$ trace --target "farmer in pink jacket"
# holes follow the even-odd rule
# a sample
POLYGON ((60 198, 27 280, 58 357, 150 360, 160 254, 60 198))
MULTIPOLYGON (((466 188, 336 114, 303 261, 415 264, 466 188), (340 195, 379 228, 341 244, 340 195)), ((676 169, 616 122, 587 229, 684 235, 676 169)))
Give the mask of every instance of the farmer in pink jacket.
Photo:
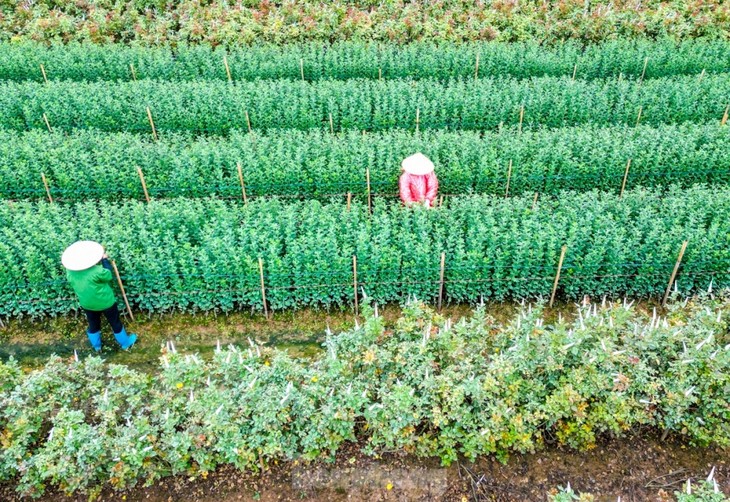
POLYGON ((421 153, 417 153, 408 157, 402 161, 402 173, 399 181, 400 197, 406 206, 410 206, 416 204, 423 204, 427 207, 432 207, 437 196, 438 186, 438 181, 434 171, 434 164, 430 159, 421 153))

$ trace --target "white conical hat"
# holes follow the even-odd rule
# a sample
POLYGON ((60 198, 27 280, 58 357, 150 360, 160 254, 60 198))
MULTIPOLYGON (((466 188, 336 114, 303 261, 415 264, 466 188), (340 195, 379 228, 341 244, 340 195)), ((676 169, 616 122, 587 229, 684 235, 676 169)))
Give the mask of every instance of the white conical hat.
POLYGON ((85 270, 97 264, 101 259, 104 253, 104 249, 102 245, 93 241, 78 241, 66 248, 63 253, 61 259, 63 266, 70 271, 76 271, 85 270))
POLYGON ((406 158, 402 161, 402 166, 406 173, 416 175, 425 175, 434 171, 434 163, 427 157, 420 152, 412 155, 406 158))

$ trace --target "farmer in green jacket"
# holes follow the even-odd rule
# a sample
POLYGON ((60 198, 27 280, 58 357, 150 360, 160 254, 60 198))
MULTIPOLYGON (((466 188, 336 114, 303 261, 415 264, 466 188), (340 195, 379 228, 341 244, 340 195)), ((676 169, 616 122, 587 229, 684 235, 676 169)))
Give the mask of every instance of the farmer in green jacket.
POLYGON ((112 268, 102 245, 92 241, 78 241, 67 248, 61 258, 63 266, 67 269, 67 279, 78 297, 81 306, 84 310, 89 324, 87 334, 90 342, 95 351, 101 351, 101 315, 105 316, 112 328, 116 340, 124 351, 129 349, 135 342, 138 337, 134 334, 128 335, 120 320, 119 311, 116 304, 116 299, 111 285, 113 279, 112 268))

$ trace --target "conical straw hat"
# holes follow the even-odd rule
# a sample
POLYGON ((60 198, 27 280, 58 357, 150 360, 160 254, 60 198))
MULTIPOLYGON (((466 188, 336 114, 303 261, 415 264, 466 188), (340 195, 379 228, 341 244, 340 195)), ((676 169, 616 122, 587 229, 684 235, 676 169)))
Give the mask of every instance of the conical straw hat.
POLYGON ((434 163, 427 157, 419 152, 408 157, 402 161, 402 166, 405 172, 415 175, 425 175, 434 171, 434 163))
POLYGON ((63 253, 61 259, 63 266, 70 271, 76 271, 85 270, 97 264, 101 259, 104 253, 104 249, 102 245, 93 241, 78 241, 66 248, 63 253))

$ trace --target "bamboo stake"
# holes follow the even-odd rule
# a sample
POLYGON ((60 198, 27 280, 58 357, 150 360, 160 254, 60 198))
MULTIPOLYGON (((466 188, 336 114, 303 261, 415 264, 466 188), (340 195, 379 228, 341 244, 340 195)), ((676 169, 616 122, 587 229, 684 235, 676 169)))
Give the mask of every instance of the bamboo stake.
POLYGON ((553 305, 559 280, 564 259, 567 248, 567 245, 564 245, 561 250, 558 267, 556 273, 552 290, 549 306, 552 307, 553 305))
POLYGON ((260 279, 262 298, 264 309, 266 319, 268 320, 269 316, 267 304, 265 291, 265 287, 263 269, 263 262, 262 258, 258 258, 259 265, 260 279))
POLYGON ((120 276, 118 269, 114 260, 110 260, 118 283, 120 288, 127 311, 132 321, 135 321, 135 319, 128 300, 125 289, 120 276))
POLYGON ((382 68, 379 68, 379 75, 378 79, 381 80, 382 80, 382 68))
POLYGON ((300 66, 301 80, 304 81, 305 81, 303 67, 303 60, 304 59, 300 58, 300 66))
POLYGON ((45 84, 48 84, 48 81, 44 66, 43 64, 40 64, 40 67, 45 84))
POLYGON ((643 109, 643 105, 640 105, 639 109, 635 126, 638 127, 639 125, 642 114, 643 109))
POLYGON ((728 120, 728 115, 730 111, 730 106, 729 104, 726 108, 720 123, 721 126, 725 126, 728 120))
POLYGON ((416 127, 415 132, 417 133, 419 132, 420 118, 420 109, 421 108, 417 107, 416 115, 416 119, 415 124, 416 122, 416 127))
POLYGON ((46 114, 44 112, 43 114, 43 118, 50 134, 51 132, 52 134, 52 130, 48 119, 46 114))
POLYGON ((347 195, 347 212, 350 212, 351 202, 352 195, 351 192, 348 192, 347 195))
POLYGON ((577 72, 577 63, 575 63, 574 68, 574 70, 572 76, 572 81, 575 81, 576 76, 577 72))
POLYGON ((130 68, 133 79, 136 83, 137 79, 137 78, 134 66, 131 62, 130 64, 130 68))
POLYGON ((522 127, 524 115, 524 104, 521 106, 519 120, 518 132, 522 133, 522 127))
POLYGON ((151 202, 150 201, 150 198, 148 192, 145 180, 143 173, 140 167, 138 165, 137 167, 137 171, 140 178, 145 197, 147 203, 151 202))
POLYGON ((223 61, 225 68, 227 76, 229 82, 232 82, 232 77, 229 65, 227 60, 227 56, 225 54, 223 57, 223 61))
POLYGON ((245 205, 247 205, 247 195, 244 182, 242 171, 242 167, 240 162, 238 162, 237 165, 237 170, 238 176, 242 191, 242 197, 245 205))
POLYGON ((699 76, 698 83, 701 83, 705 75, 705 69, 703 68, 699 76))
POLYGON ((45 176, 44 173, 41 173, 42 180, 44 185, 49 203, 53 203, 53 199, 50 192, 49 185, 45 176))
POLYGON ((330 129, 331 134, 334 134, 333 125, 333 118, 332 113, 329 113, 329 117, 330 129))
POLYGON ((648 63, 649 57, 646 57, 645 59, 643 68, 642 72, 639 82, 640 85, 642 83, 644 78, 648 63))
POLYGON ((147 105, 146 109, 149 121, 151 126, 153 137, 155 141, 158 141, 158 137, 153 119, 149 105, 148 107, 147 105))
POLYGON ((444 195, 441 195, 439 198, 439 207, 443 207, 444 199, 444 195))
POLYGON ((440 270, 439 296, 438 301, 438 311, 441 311, 443 295, 444 285, 445 260, 445 254, 443 251, 441 255, 440 270))
POLYGON ((355 316, 359 315, 359 306, 358 291, 357 268, 357 259, 356 255, 353 255, 353 282, 354 292, 355 312, 355 316))
POLYGON ((669 281, 665 294, 662 301, 662 306, 665 305, 671 290, 671 287, 674 282, 685 251, 688 243, 688 241, 684 241, 680 250, 678 257, 671 275, 669 281))
POLYGON ((370 173, 369 168, 366 168, 366 177, 367 189, 368 207, 369 213, 372 213, 372 201, 371 192, 370 173))
POLYGON ((509 197, 508 196, 512 169, 512 159, 509 160, 507 178, 506 183, 505 198, 509 197))
POLYGON ((480 54, 478 51, 476 57, 475 70, 475 74, 474 76, 475 80, 478 79, 479 63, 480 54))
POLYGON ((539 192, 535 192, 535 193, 531 209, 533 211, 535 210, 538 198, 539 192))
POLYGON ((621 199, 623 195, 627 181, 627 179, 632 159, 628 159, 626 166, 624 175, 620 192, 619 197, 619 199, 621 199))
POLYGON ((5 328, 5 324, 3 322, 1 318, 0 319, 0 328, 5 328))
POLYGON ((249 114, 247 110, 245 110, 245 114, 248 130, 249 133, 253 132, 252 131, 252 129, 249 114))

